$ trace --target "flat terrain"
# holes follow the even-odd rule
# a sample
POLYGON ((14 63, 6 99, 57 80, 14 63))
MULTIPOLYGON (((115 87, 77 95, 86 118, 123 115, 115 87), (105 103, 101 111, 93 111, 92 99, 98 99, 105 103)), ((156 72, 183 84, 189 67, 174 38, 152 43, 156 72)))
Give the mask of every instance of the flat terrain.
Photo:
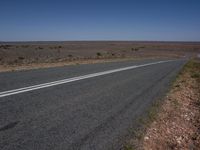
POLYGON ((145 113, 154 100, 162 96, 168 89, 171 82, 175 77, 177 73, 187 60, 180 59, 172 61, 157 63, 166 59, 157 59, 152 60, 132 61, 121 62, 80 65, 43 69, 24 71, 0 73, 0 88, 1 94, 5 91, 26 87, 39 84, 61 80, 105 71, 133 66, 139 67, 121 71, 67 83, 21 93, 18 93, 0 98, 0 149, 5 150, 50 149, 92 149, 119 149, 129 132, 129 129, 136 126, 141 115, 145 113), (146 66, 143 64, 150 64, 146 66))
POLYGON ((195 56, 200 53, 200 42, 148 42, 114 41, 96 41, 91 42, 87 41, 84 42, 78 41, 74 42, 20 42, 16 43, 12 42, 8 43, 4 42, 0 42, 0 71, 5 71, 14 70, 18 67, 19 69, 32 68, 50 67, 55 66, 62 66, 68 64, 72 62, 77 63, 91 63, 91 60, 104 60, 128 58, 140 59, 145 58, 173 58, 188 57, 195 56))

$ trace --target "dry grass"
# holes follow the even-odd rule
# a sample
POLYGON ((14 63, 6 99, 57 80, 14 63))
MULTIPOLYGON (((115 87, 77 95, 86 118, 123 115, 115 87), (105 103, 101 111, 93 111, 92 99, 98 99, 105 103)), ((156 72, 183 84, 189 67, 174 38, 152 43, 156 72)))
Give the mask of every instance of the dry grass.
MULTIPOLYGON (((32 63, 28 64, 14 65, 0 65, 0 72, 18 71, 25 70, 37 69, 41 68, 45 68, 58 67, 72 65, 89 64, 101 63, 110 62, 129 61, 127 60, 141 60, 146 58, 115 58, 105 59, 101 58, 103 59, 81 59, 69 61, 60 62, 44 63, 32 63)), ((154 58, 147 58, 150 59, 156 59, 154 58)))
POLYGON ((123 41, 106 41, 80 42, 36 42, 8 43, 0 43, 0 70, 17 70, 21 68, 24 69, 34 67, 32 68, 55 66, 59 66, 65 64, 84 62, 99 61, 99 59, 106 60, 115 59, 134 58, 153 58, 157 57, 162 58, 179 58, 185 56, 189 57, 194 56, 200 53, 200 43, 194 43, 158 42, 145 42, 123 41))

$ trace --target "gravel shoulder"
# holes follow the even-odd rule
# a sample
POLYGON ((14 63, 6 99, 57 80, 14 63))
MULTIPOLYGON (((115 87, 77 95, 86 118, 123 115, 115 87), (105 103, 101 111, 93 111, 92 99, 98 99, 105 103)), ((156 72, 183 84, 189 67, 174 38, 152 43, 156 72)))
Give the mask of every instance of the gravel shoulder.
POLYGON ((149 116, 148 121, 145 122, 145 129, 142 130, 143 133, 138 134, 136 138, 129 141, 129 144, 124 149, 142 149, 147 150, 154 149, 152 150, 161 149, 180 149, 184 150, 191 149, 200 149, 200 129, 199 131, 200 123, 200 64, 200 60, 190 60, 184 67, 177 77, 177 78, 173 84, 171 89, 164 99, 163 104, 158 105, 149 111, 149 116))

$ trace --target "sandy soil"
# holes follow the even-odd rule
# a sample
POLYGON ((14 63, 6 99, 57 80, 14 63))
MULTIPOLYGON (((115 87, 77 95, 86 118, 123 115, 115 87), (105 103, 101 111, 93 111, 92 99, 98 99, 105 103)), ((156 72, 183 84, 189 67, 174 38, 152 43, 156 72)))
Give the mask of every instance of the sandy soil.
MULTIPOLYGON (((58 67, 72 65, 89 64, 100 63, 111 62, 115 62, 131 60, 137 60, 146 59, 144 58, 114 58, 104 59, 100 59, 96 58, 98 59, 80 59, 69 61, 57 62, 41 63, 37 63, 23 64, 7 65, 0 65, 0 72, 17 71, 27 70, 34 69, 45 68, 58 67)), ((154 59, 153 57, 152 59, 154 59)))
POLYGON ((161 57, 168 58, 174 58, 195 56, 200 54, 200 43, 188 43, 166 42, 138 42, 114 41, 116 42, 108 41, 102 41, 97 42, 93 41, 94 42, 28 42, 10 43, 6 43, 0 42, 0 71, 6 71, 36 68, 44 67, 57 66, 67 65, 72 63, 79 63, 86 62, 88 63, 96 61, 97 62, 106 60, 117 59, 132 58, 136 59, 161 57))

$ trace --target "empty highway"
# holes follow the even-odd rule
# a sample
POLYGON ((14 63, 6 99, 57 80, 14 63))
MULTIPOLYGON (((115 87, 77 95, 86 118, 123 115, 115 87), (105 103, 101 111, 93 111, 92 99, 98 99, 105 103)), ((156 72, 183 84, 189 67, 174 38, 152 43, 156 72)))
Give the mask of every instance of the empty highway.
POLYGON ((178 72, 187 60, 167 60, 156 59, 152 60, 145 60, 129 61, 106 63, 78 65, 43 69, 32 70, 0 73, 0 150, 32 150, 36 149, 40 150, 74 150, 96 150, 119 149, 129 132, 129 129, 136 126, 138 120, 148 109, 153 102, 163 96, 169 88, 170 84, 176 76, 178 72))

